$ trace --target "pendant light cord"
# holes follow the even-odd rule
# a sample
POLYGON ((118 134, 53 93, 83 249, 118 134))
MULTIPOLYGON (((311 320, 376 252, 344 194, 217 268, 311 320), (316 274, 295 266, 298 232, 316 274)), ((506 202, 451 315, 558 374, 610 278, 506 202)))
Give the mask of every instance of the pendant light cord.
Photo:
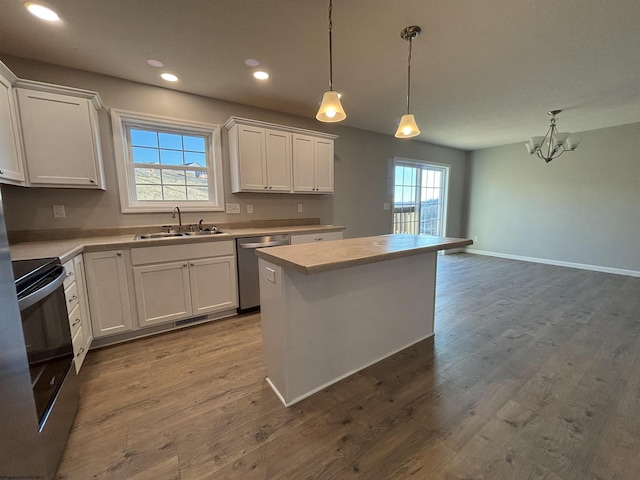
POLYGON ((332 73, 332 0, 330 0, 328 10, 329 14, 328 18, 329 26, 329 52, 330 56, 329 63, 329 74, 330 72, 329 81, 329 90, 331 91, 333 90, 332 73))
POLYGON ((408 65, 408 76, 407 99, 407 114, 409 114, 410 110, 410 97, 411 75, 411 68, 412 48, 412 44, 413 36, 412 34, 409 38, 409 42, 408 65))

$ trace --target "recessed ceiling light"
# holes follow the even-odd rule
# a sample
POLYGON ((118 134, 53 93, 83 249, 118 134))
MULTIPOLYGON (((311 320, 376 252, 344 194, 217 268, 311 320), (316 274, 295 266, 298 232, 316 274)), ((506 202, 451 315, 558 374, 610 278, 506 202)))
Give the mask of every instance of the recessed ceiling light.
POLYGON ((50 22, 55 22, 60 20, 60 18, 56 12, 49 8, 35 3, 26 3, 25 6, 30 13, 35 16, 43 20, 50 22))
POLYGON ((267 72, 261 71, 257 71, 253 73, 253 76, 257 79, 261 80, 265 80, 269 78, 269 74, 267 72))
POLYGON ((178 81, 178 77, 176 75, 169 73, 162 73, 161 76, 164 80, 171 82, 176 82, 178 81))
POLYGON ((261 63, 257 60, 253 59, 247 59, 244 61, 245 65, 246 65, 250 67, 255 67, 259 65, 261 63))
POLYGON ((164 65, 161 61, 153 59, 148 59, 147 62, 148 65, 159 68, 164 66, 164 65))

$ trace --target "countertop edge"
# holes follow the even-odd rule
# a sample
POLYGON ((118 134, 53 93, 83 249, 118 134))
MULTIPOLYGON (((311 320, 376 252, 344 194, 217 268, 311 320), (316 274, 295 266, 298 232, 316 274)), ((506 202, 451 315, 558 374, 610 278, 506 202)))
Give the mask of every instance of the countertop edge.
POLYGON ((87 237, 75 239, 13 243, 9 248, 12 260, 18 260, 51 257, 59 257, 62 263, 64 263, 80 253, 93 252, 123 248, 132 248, 174 245, 188 243, 193 243, 234 240, 238 238, 265 235, 288 234, 292 235, 312 233, 344 231, 346 227, 335 225, 315 225, 271 227, 252 227, 236 229, 227 229, 223 235, 187 237, 177 237, 141 240, 134 240, 134 234, 87 237))
MULTIPOLYGON (((303 265, 280 257, 269 253, 269 249, 257 249, 256 254, 258 257, 285 268, 291 269, 305 275, 311 275, 346 268, 391 260, 396 258, 400 258, 444 250, 459 248, 473 244, 472 239, 462 239, 446 238, 447 241, 432 245, 409 248, 375 255, 370 255, 332 262, 327 262, 310 265, 303 265)), ((340 242, 339 239, 333 242, 340 242)))

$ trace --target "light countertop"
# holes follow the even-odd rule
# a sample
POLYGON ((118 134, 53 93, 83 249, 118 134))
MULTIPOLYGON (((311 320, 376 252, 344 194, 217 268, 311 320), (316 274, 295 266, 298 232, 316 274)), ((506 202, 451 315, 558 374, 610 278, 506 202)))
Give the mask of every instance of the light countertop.
POLYGON ((173 237, 157 239, 134 240, 134 233, 114 235, 105 235, 73 239, 36 241, 17 243, 9 246, 12 260, 18 260, 51 257, 60 257, 62 264, 69 260, 79 253, 112 249, 166 245, 173 245, 183 243, 190 243, 232 240, 241 237, 246 237, 277 234, 298 234, 341 231, 345 230, 343 226, 312 224, 308 225, 238 228, 225 228, 223 234, 197 236, 193 237, 173 237))
POLYGON ((258 257, 285 268, 289 268, 307 275, 372 263, 385 261, 390 259, 467 246, 473 244, 472 240, 468 239, 402 234, 394 234, 310 243, 281 247, 270 247, 256 250, 258 257))

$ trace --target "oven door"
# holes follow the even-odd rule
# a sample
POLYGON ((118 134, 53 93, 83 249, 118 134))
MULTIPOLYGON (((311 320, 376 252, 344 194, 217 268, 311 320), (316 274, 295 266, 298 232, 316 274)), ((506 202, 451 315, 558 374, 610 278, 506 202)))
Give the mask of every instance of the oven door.
POLYGON ((44 423, 73 360, 73 351, 63 284, 65 269, 58 265, 46 275, 42 277, 30 288, 21 294, 18 300, 20 311, 37 413, 41 428, 44 423))

